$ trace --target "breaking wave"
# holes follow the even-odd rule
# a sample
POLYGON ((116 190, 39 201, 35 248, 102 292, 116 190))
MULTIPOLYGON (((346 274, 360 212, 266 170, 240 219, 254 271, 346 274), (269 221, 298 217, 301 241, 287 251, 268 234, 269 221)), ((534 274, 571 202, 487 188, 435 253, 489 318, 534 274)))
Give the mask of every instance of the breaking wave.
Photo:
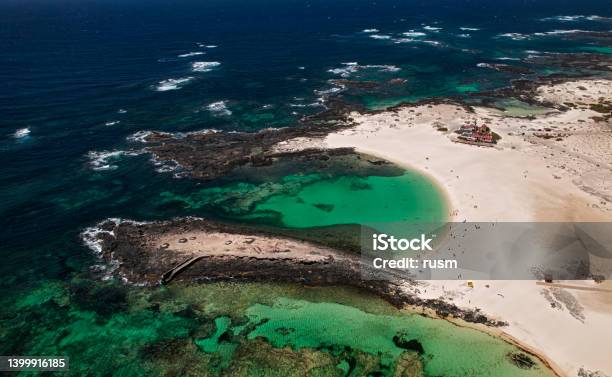
POLYGON ((138 155, 142 153, 142 151, 134 151, 114 150, 112 151, 92 151, 88 152, 87 156, 89 160, 89 165, 92 170, 97 171, 114 170, 118 166, 112 163, 124 156, 134 156, 138 155))
POLYGON ((408 31, 410 32, 405 32, 401 34, 408 37, 422 37, 427 35, 426 33, 422 32, 417 32, 413 30, 408 31))
POLYGON ((232 113, 227 107, 227 101, 218 101, 210 104, 206 107, 208 111, 215 115, 222 116, 228 116, 232 115, 232 113))
POLYGON ((183 54, 178 55, 179 58, 190 57, 194 56, 203 55, 205 54, 205 52, 197 51, 195 52, 191 52, 183 54))
POLYGON ((214 61, 212 62, 193 62, 192 65, 192 71, 197 72, 209 72, 213 70, 213 69, 218 67, 222 64, 219 62, 214 61))
POLYGON ((193 77, 185 77, 183 78, 179 78, 175 79, 173 78, 160 81, 155 88, 158 91, 164 91, 177 90, 181 88, 192 80, 193 80, 193 77))
POLYGON ((19 139, 28 137, 30 135, 31 131, 29 127, 25 127, 27 128, 22 128, 17 130, 13 133, 13 137, 19 139))
MULTIPOLYGON (((91 269, 93 272, 101 275, 101 280, 106 281, 113 278, 121 262, 113 258, 112 252, 105 262, 102 255, 104 242, 102 237, 105 236, 115 238, 114 228, 122 223, 130 223, 138 225, 145 224, 149 222, 139 222, 128 220, 123 220, 119 218, 109 218, 93 226, 85 228, 80 234, 83 244, 91 250, 98 259, 99 262, 92 266, 91 269)), ((119 276, 124 283, 131 283, 124 274, 119 274, 119 276)))
POLYGON ((513 40, 525 40, 530 38, 531 37, 529 34, 515 33, 502 33, 504 34, 499 34, 496 36, 500 37, 509 38, 513 40))
POLYGON ((550 35, 569 34, 585 33, 589 31, 576 29, 566 30, 560 30, 556 29, 558 30, 554 30, 546 32, 537 32, 532 35, 537 36, 546 36, 550 35))
POLYGON ((356 62, 350 62, 346 63, 342 63, 343 65, 342 67, 330 69, 327 72, 338 75, 344 78, 350 77, 352 74, 357 72, 361 70, 369 70, 373 69, 382 72, 396 72, 402 69, 398 67, 393 65, 360 65, 356 62))
POLYGON ((387 35, 377 34, 374 34, 370 35, 370 39, 371 38, 379 40, 386 40, 391 39, 391 36, 387 35))
POLYGON ((608 22, 612 22, 612 17, 607 17, 596 15, 557 15, 559 16, 546 17, 539 20, 544 21, 549 21, 566 22, 589 21, 608 22))

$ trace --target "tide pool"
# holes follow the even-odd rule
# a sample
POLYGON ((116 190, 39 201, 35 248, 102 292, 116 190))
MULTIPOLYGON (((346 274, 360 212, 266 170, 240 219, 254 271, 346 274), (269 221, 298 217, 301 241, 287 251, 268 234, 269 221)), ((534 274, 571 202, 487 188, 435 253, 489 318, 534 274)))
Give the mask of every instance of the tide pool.
POLYGON ((415 171, 405 171, 399 175, 341 175, 313 173, 309 174, 292 174, 284 176, 276 181, 256 184, 252 183, 240 182, 218 187, 209 188, 183 195, 168 191, 160 194, 162 203, 179 202, 189 209, 215 211, 229 218, 246 221, 255 221, 290 228, 303 228, 351 224, 359 224, 383 222, 437 222, 446 220, 447 213, 445 197, 436 184, 427 177, 415 171))
POLYGON ((359 177, 349 176, 321 180, 305 186, 295 193, 274 195, 255 206, 254 213, 269 211, 279 213, 284 226, 300 228, 341 224, 362 224, 370 222, 437 221, 444 219, 446 215, 446 206, 443 195, 435 185, 426 177, 415 172, 406 172, 402 175, 390 177, 378 176, 359 177))
POLYGON ((406 351, 398 345, 394 338, 400 337, 408 340, 415 340, 422 345, 423 374, 427 376, 497 376, 501 377, 536 376, 550 376, 554 375, 540 364, 531 369, 521 369, 510 362, 509 355, 514 352, 520 352, 517 348, 501 340, 475 330, 459 327, 448 322, 427 318, 414 314, 397 312, 393 315, 372 314, 354 307, 328 302, 314 302, 284 298, 279 298, 271 305, 256 304, 246 310, 251 323, 261 323, 247 336, 251 339, 263 337, 279 348, 287 346, 297 350, 302 348, 331 349, 332 353, 344 349, 357 350, 378 357, 381 370, 387 371, 390 376, 397 367, 396 363, 406 351))

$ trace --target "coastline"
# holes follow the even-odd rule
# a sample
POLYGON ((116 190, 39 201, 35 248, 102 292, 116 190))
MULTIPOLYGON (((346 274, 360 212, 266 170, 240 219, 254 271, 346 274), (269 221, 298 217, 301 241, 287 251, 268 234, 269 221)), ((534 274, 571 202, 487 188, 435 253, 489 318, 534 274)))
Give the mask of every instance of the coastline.
MULTIPOLYGON (((448 195, 453 207, 451 220, 458 221, 605 221, 612 218, 612 208, 596 208, 601 202, 571 182, 577 178, 566 172, 570 167, 577 171, 580 167, 567 166, 559 168, 553 165, 554 159, 543 162, 542 154, 550 147, 546 141, 535 136, 508 135, 521 129, 523 122, 542 129, 555 122, 572 122, 585 121, 598 113, 571 110, 567 112, 530 119, 497 117, 489 108, 475 107, 475 114, 469 113, 456 106, 440 104, 403 107, 396 111, 371 114, 350 113, 351 117, 358 125, 350 129, 331 133, 322 140, 293 142, 289 140, 282 145, 282 149, 300 150, 306 145, 315 145, 330 148, 353 147, 357 151, 388 160, 398 165, 422 172, 434 178, 448 195), (493 120, 495 132, 499 130, 500 123, 505 122, 503 139, 493 148, 481 148, 470 145, 455 143, 450 139, 453 131, 441 132, 435 129, 435 122, 457 128, 465 121, 474 120, 493 120), (509 200, 513 201, 513 206, 499 206, 494 204, 501 198, 507 205, 509 200)), ((583 147, 577 143, 569 148, 583 147)), ((605 154, 600 160, 607 160, 605 154)))
MULTIPOLYGON (((341 115, 342 123, 328 130, 319 124, 304 131, 285 130, 281 132, 267 131, 260 135, 232 135, 232 139, 239 139, 242 147, 237 162, 257 166, 272 164, 280 158, 325 160, 329 154, 364 153, 396 164, 424 175, 444 193, 452 221, 541 221, 610 221, 612 209, 608 202, 610 188, 591 179, 610 173, 610 167, 597 161, 605 160, 611 151, 607 146, 611 133, 592 106, 600 104, 598 98, 610 98, 609 80, 567 80, 547 88, 544 84, 535 87, 532 97, 542 102, 555 103, 562 109, 523 118, 503 116, 497 109, 480 106, 473 107, 447 100, 435 100, 398 106, 389 110, 361 113, 354 111, 341 115), (492 149, 453 142, 454 131, 467 121, 488 124, 503 137, 492 149), (560 90, 566 93, 568 87, 584 87, 572 106, 566 106, 567 97, 556 98, 555 91, 560 90), (250 147, 260 141, 259 137, 266 138, 265 147, 254 156, 250 147), (576 149, 588 152, 581 155, 576 149)), ((612 370, 612 366, 601 362, 612 338, 604 329, 612 315, 599 313, 597 302, 589 304, 583 293, 575 295, 566 289, 542 288, 531 282, 509 281, 478 281, 476 289, 468 289, 462 281, 431 281, 419 283, 427 287, 426 294, 413 284, 402 284, 388 299, 399 293, 410 299, 402 305, 414 303, 418 307, 427 307, 424 302, 436 302, 447 315, 451 306, 456 313, 483 313, 487 321, 506 320, 510 322, 500 333, 548 362, 559 375, 575 374, 584 367, 607 372, 612 370), (576 302, 582 310, 577 320, 569 304, 576 302), (580 339, 599 345, 596 352, 591 350, 580 339), (526 306, 539 309, 525 314, 520 311, 526 306), (556 293, 573 301, 569 303, 555 298, 556 293), (553 328, 565 328, 562 334, 553 328)), ((169 135, 153 134, 153 143, 162 141, 164 158, 175 158, 174 149, 187 141, 201 150, 224 139, 224 135, 204 133, 177 139, 169 135)), ((192 176, 202 179, 197 158, 188 155, 187 165, 192 176)), ((158 156, 159 148, 151 151, 158 156)))
POLYGON ((465 321, 459 318, 451 317, 442 317, 438 315, 433 311, 427 308, 420 306, 407 306, 403 308, 409 312, 437 319, 444 320, 459 327, 465 327, 488 334, 488 335, 499 338, 517 347, 526 353, 536 358, 551 370, 556 376, 563 377, 568 375, 556 363, 542 352, 520 340, 505 332, 502 327, 493 327, 465 321))
MULTIPOLYGON (((573 148, 574 163, 557 168, 544 156, 552 149, 545 140, 533 135, 510 135, 518 129, 514 124, 526 121, 501 117, 496 120, 490 109, 475 106, 475 115, 469 114, 449 105, 435 105, 431 107, 402 108, 396 112, 373 114, 351 114, 359 125, 353 129, 332 133, 324 139, 323 145, 333 148, 351 145, 360 151, 424 172, 440 184, 450 199, 452 207, 451 218, 455 221, 610 221, 612 214, 607 199, 610 192, 586 189, 575 184, 584 182, 585 166, 599 169, 600 163, 588 156, 578 159, 575 150, 584 146, 582 132, 567 136, 560 142, 573 148), (484 148, 452 142, 448 135, 436 129, 435 122, 457 127, 465 120, 475 118, 480 122, 494 123, 493 130, 508 129, 496 148, 484 148), (509 124, 500 127, 501 121, 509 124)), ((508 327, 495 330, 544 357, 558 373, 573 375, 583 368, 612 372, 612 365, 605 362, 605 350, 612 346, 610 332, 605 329, 612 316, 600 313, 596 305, 588 305, 584 294, 557 287, 563 294, 568 294, 583 310, 584 317, 590 319, 581 322, 567 313, 560 315, 543 295, 546 290, 532 282, 477 281, 477 294, 472 292, 460 281, 431 281, 427 283, 427 294, 414 292, 421 297, 443 297, 463 308, 477 307, 496 318, 504 318, 510 322, 508 327), (535 310, 525 315, 521 309, 526 305, 535 310), (505 299, 495 300, 498 292, 505 299), (563 328, 564 332, 555 332, 553 328, 563 328)), ((582 109, 550 114, 530 119, 531 129, 544 129, 556 123, 585 124, 597 131, 599 122, 591 119, 598 113, 582 109)), ((560 103, 584 101, 584 97, 568 97, 568 88, 583 87, 587 93, 595 91, 594 99, 606 81, 581 80, 538 89, 539 94, 546 100, 560 103), (555 99, 554 91, 562 91, 563 96, 555 99)), ((610 141, 612 136, 608 133, 585 136, 610 141)), ((606 157, 600 154, 598 161, 605 165, 606 157)), ((587 153, 602 153, 592 147, 587 153)), ((606 294, 590 292, 591 297, 606 294)))
POLYGON ((192 260, 194 255, 207 256, 196 267, 196 260, 175 279, 179 281, 190 282, 243 281, 247 282, 268 281, 291 282, 309 286, 326 286, 332 288, 339 285, 353 286, 376 294, 397 308, 415 314, 450 322, 454 325, 469 328, 506 341, 538 360, 559 376, 565 375, 557 365, 543 353, 502 330, 507 324, 497 323, 481 314, 477 308, 466 310, 455 307, 450 301, 433 298, 423 301, 405 290, 405 286, 392 283, 347 284, 347 282, 360 282, 359 260, 353 255, 318 245, 261 233, 245 233, 247 228, 237 228, 192 218, 175 222, 147 223, 113 219, 101 224, 96 238, 89 238, 99 242, 102 258, 110 265, 116 265, 118 269, 112 272, 128 283, 140 285, 169 284, 170 280, 164 281, 164 269, 174 266, 180 266, 183 261, 192 260), (256 251, 246 250, 239 245, 244 244, 256 251), (283 247, 291 247, 291 251, 285 251, 283 247), (237 248, 229 250, 229 244, 237 248), (207 245, 204 254, 202 246, 207 245), (142 247, 144 241, 148 246, 142 247))

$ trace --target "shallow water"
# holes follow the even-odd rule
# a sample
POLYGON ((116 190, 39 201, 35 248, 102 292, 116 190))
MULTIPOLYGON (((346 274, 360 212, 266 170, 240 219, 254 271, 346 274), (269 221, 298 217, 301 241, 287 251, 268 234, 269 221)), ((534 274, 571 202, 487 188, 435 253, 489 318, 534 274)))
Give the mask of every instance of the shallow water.
POLYGON ((478 331, 458 327, 450 323, 437 321, 417 315, 397 312, 392 315, 372 314, 350 306, 327 302, 317 303, 301 300, 278 298, 272 306, 257 304, 246 310, 251 324, 267 320, 247 336, 252 339, 262 336, 278 347, 289 346, 293 349, 314 348, 333 344, 333 350, 349 347, 378 357, 381 368, 393 370, 396 362, 406 350, 399 347, 393 342, 393 337, 400 334, 408 340, 415 339, 421 343, 424 350, 424 374, 430 376, 491 376, 544 376, 553 374, 541 367, 525 371, 508 362, 508 354, 517 351, 515 347, 478 331))
POLYGON ((180 203, 187 209, 194 210, 207 209, 230 219, 264 223, 290 228, 303 228, 329 226, 348 224, 361 224, 383 222, 440 222, 447 218, 446 199, 440 188, 428 178, 415 171, 405 171, 398 175, 351 175, 347 173, 333 174, 293 174, 282 176, 278 180, 258 184, 242 182, 202 190, 183 195, 171 191, 161 192, 161 202, 172 203, 180 203))
POLYGON ((519 101, 515 99, 503 99, 495 102, 495 105, 502 108, 504 110, 500 110, 500 114, 511 117, 525 117, 542 115, 554 112, 555 110, 538 106, 532 105, 519 101))
POLYGON ((304 288, 296 285, 256 283, 177 284, 164 288, 129 288, 110 283, 102 285, 76 279, 69 282, 45 282, 16 302, 17 311, 3 332, 9 342, 0 345, 1 352, 11 349, 43 354, 65 355, 70 357, 71 375, 150 375, 172 374, 180 370, 182 375, 269 375, 277 371, 296 376, 319 372, 328 376, 340 376, 350 369, 353 376, 379 372, 383 375, 393 375, 394 371, 408 368, 427 376, 447 375, 548 376, 552 374, 539 363, 531 370, 520 369, 509 361, 508 354, 522 351, 508 343, 480 332, 396 309, 380 298, 349 288, 304 288), (398 347, 392 339, 398 334, 408 340, 416 339, 425 350, 419 359, 414 352, 398 347))
POLYGON ((272 196, 255 206, 254 213, 262 211, 273 211, 281 214, 281 220, 284 226, 300 228, 341 224, 361 224, 379 222, 421 221, 426 222, 443 221, 446 217, 446 205, 444 196, 436 185, 427 178, 416 172, 407 172, 400 176, 392 177, 369 176, 364 178, 360 177, 345 176, 327 180, 320 180, 304 187, 292 195, 281 194, 272 196))

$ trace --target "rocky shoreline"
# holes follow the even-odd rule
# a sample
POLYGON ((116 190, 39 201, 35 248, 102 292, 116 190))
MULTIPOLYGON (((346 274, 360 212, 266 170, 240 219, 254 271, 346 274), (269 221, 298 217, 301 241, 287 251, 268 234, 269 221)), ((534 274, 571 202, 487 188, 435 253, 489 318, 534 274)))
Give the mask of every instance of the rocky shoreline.
POLYGON ((280 142, 298 137, 321 137, 331 132, 352 127, 351 119, 346 115, 354 108, 340 101, 332 100, 323 112, 303 119, 299 126, 276 129, 264 129, 257 132, 233 132, 229 133, 210 131, 196 132, 185 134, 175 134, 152 131, 130 139, 145 143, 145 150, 153 155, 156 162, 160 164, 174 164, 182 170, 180 174, 203 180, 210 180, 229 174, 235 169, 246 165, 254 167, 267 166, 280 159, 291 160, 316 159, 325 160, 332 156, 352 154, 352 149, 324 150, 314 149, 295 153, 277 152, 274 147, 280 142))
POLYGON ((369 280, 362 277, 363 264, 358 254, 337 249, 318 243, 274 235, 270 231, 250 226, 223 223, 197 218, 182 218, 169 221, 144 223, 108 219, 83 234, 87 243, 97 245, 103 263, 114 267, 113 274, 132 284, 143 285, 169 284, 173 281, 185 282, 238 281, 267 281, 288 282, 314 286, 348 285, 373 292, 397 307, 409 305, 429 309, 441 318, 453 318, 494 327, 505 326, 505 322, 488 318, 477 309, 466 310, 440 299, 422 299, 406 288, 407 284, 418 290, 416 283, 405 280, 369 280))
MULTIPOLYGON (((139 284, 158 284, 164 280, 164 274, 194 258, 195 254, 173 252, 172 248, 152 248, 150 242, 161 234, 178 233, 197 230, 201 232, 216 232, 271 237, 276 240, 291 239, 307 242, 316 249, 334 247, 336 251, 328 251, 331 259, 306 262, 298 257, 261 257, 246 255, 200 255, 172 279, 189 281, 234 280, 238 279, 247 281, 270 280, 294 282, 309 285, 330 285, 347 284, 373 291, 398 306, 409 305, 431 308, 441 317, 451 316, 461 318, 467 321, 497 326, 504 324, 491 320, 475 311, 466 312, 442 300, 422 299, 401 289, 401 283, 363 281, 359 275, 358 242, 347 237, 354 228, 339 234, 336 230, 321 232, 316 228, 308 234, 288 230, 255 228, 251 226, 218 223, 206 220, 186 218, 166 222, 145 224, 126 222, 116 224, 106 221, 99 226, 103 231, 96 236, 102 244, 102 255, 107 263, 118 264, 118 273, 131 282, 139 284), (345 259, 337 259, 338 250, 352 251, 353 255, 344 253, 345 259)), ((196 132, 187 134, 174 134, 151 131, 139 140, 145 143, 145 149, 158 161, 165 162, 172 161, 180 166, 182 175, 203 180, 209 180, 227 176, 241 169, 255 169, 285 163, 319 164, 322 169, 335 164, 346 164, 352 160, 360 160, 373 167, 389 165, 387 161, 372 157, 365 157, 349 147, 331 148, 325 146, 293 149, 281 147, 285 141, 302 139, 307 140, 321 139, 332 133, 355 127, 351 112, 357 110, 339 100, 332 100, 328 110, 302 120, 300 126, 280 129, 267 129, 253 133, 196 132)), ((538 98, 538 88, 544 85, 552 85, 571 81, 576 77, 552 75, 535 79, 516 79, 507 87, 488 93, 480 93, 481 97, 515 98, 527 103, 564 111, 572 107, 538 98)), ((463 101, 451 98, 433 98, 411 103, 403 103, 384 110, 366 111, 367 114, 396 113, 406 109, 450 105, 475 114, 475 108, 463 101)))
MULTIPOLYGON (((469 113, 475 113, 474 106, 478 105, 497 108, 495 101, 499 99, 516 99, 528 105, 542 107, 560 111, 570 110, 575 104, 569 103, 557 103, 543 99, 538 92, 538 88, 547 85, 555 85, 590 76, 586 74, 575 76, 554 74, 533 79, 521 78, 511 81, 510 86, 492 91, 470 95, 476 102, 467 102, 459 98, 433 98, 410 103, 404 103, 381 110, 369 110, 359 109, 338 99, 331 100, 328 109, 318 114, 302 119, 299 125, 278 129, 266 129, 256 132, 220 132, 208 131, 179 134, 151 131, 135 139, 145 144, 144 151, 150 153, 157 164, 172 166, 179 177, 189 177, 202 180, 211 180, 229 175, 240 168, 254 168, 274 165, 280 162, 293 162, 314 161, 325 162, 336 157, 356 155, 353 148, 312 147, 295 150, 279 148, 286 141, 300 139, 320 139, 332 133, 343 131, 356 126, 350 113, 373 114, 385 112, 397 112, 407 108, 416 108, 426 105, 431 107, 443 104, 453 105, 463 109, 469 113)), ((604 98, 597 108, 602 114, 601 119, 607 121, 610 117, 609 111, 612 105, 604 98)), ((600 60, 611 67, 612 59, 602 59, 600 60)), ((567 59, 556 57, 567 64, 567 59)), ((584 62, 577 59, 570 62, 584 62)))
MULTIPOLYGON (((309 148, 292 151, 278 147, 287 140, 321 138, 331 133, 349 129, 355 126, 349 114, 354 108, 346 104, 337 104, 330 110, 302 120, 300 126, 277 129, 266 129, 256 132, 235 132, 231 133, 213 132, 197 132, 186 134, 174 134, 154 131, 148 132, 143 136, 136 138, 140 142, 145 143, 144 151, 151 153, 155 162, 162 165, 173 165, 176 169, 176 176, 189 177, 202 180, 211 180, 229 175, 241 168, 258 168, 283 163, 317 162, 329 165, 335 158, 361 158, 352 148, 309 148)), ((445 98, 434 98, 411 103, 402 104, 383 110, 368 111, 369 113, 388 112, 395 112, 407 107, 415 107, 426 105, 452 104, 471 112, 475 111, 470 105, 455 99, 445 98)), ((372 165, 381 166, 389 163, 383 160, 368 156, 364 161, 369 161, 372 165)))

